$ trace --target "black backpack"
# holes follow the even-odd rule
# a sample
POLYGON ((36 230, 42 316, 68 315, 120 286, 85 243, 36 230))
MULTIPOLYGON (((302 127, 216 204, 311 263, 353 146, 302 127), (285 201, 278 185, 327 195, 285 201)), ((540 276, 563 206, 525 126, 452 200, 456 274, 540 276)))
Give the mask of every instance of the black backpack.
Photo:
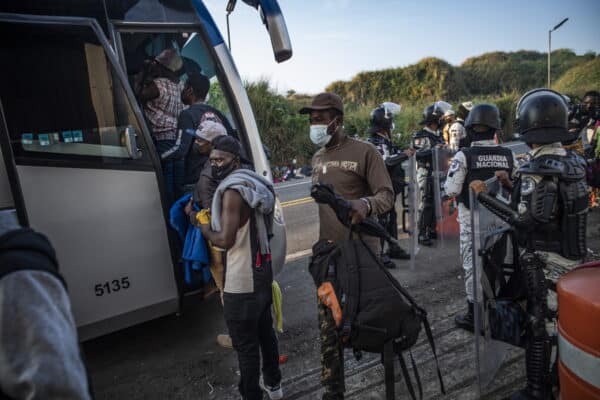
POLYGON ((410 349, 417 341, 422 324, 433 352, 442 393, 446 393, 439 367, 433 339, 426 311, 419 306, 409 294, 381 263, 379 259, 359 235, 357 239, 350 238, 338 246, 326 240, 319 240, 313 247, 313 256, 309 265, 309 270, 318 288, 324 281, 331 281, 342 310, 342 323, 339 329, 341 338, 345 346, 353 349, 358 359, 361 351, 381 353, 385 370, 386 395, 388 400, 395 399, 393 357, 398 356, 403 375, 412 398, 416 398, 415 393, 402 352, 408 349, 420 397, 422 399, 422 385, 410 349))

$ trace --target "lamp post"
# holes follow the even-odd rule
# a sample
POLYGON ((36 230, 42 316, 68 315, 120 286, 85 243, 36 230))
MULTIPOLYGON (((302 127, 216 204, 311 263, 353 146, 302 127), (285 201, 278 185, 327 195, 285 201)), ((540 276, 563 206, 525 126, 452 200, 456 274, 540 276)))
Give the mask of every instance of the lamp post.
POLYGON ((548 58, 547 75, 548 73, 547 82, 547 87, 550 88, 551 82, 551 33, 561 27, 569 18, 566 18, 563 20, 548 32, 548 58))

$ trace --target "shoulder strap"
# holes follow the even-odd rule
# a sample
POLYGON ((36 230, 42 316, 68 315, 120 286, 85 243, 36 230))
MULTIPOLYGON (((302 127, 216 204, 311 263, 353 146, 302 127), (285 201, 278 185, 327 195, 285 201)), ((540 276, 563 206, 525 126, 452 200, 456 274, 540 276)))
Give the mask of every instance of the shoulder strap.
POLYGON ((359 256, 356 253, 356 241, 349 240, 343 243, 341 254, 341 259, 343 263, 343 269, 338 267, 337 276, 340 281, 339 283, 345 290, 345 303, 343 306, 343 311, 342 336, 348 336, 356 318, 360 301, 360 278, 357 261, 359 256))
POLYGON ((394 356, 394 350, 393 341, 391 340, 384 344, 384 350, 382 355, 383 359, 385 379, 386 396, 386 400, 395 400, 395 385, 394 362, 393 364, 394 356))

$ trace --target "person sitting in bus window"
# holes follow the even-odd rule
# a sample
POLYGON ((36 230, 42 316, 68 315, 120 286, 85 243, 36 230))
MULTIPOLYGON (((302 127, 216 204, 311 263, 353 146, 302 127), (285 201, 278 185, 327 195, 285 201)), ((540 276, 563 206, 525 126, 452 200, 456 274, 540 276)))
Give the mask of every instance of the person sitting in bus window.
POLYGON ((228 120, 220 111, 205 103, 208 97, 210 82, 206 76, 198 73, 189 74, 181 95, 182 102, 189 107, 181 112, 178 118, 177 129, 177 137, 175 145, 161 154, 161 160, 184 160, 184 163, 176 162, 174 167, 179 169, 174 171, 175 175, 183 175, 182 187, 175 188, 177 198, 183 194, 192 192, 210 153, 210 141, 221 133, 226 134, 233 131, 228 120), (211 138, 207 140, 202 134, 198 135, 199 131, 211 138))
MULTIPOLYGON (((177 119, 185 107, 181 99, 181 94, 184 88, 184 83, 178 78, 183 71, 183 61, 174 49, 165 49, 154 60, 147 64, 141 73, 137 93, 143 107, 152 135, 158 153, 161 154, 171 148, 175 143, 177 136, 177 119)), ((171 204, 175 198, 175 188, 182 186, 183 175, 175 175, 174 170, 183 171, 182 167, 175 168, 174 163, 183 164, 183 160, 166 159, 161 162, 166 188, 166 194, 171 204)))

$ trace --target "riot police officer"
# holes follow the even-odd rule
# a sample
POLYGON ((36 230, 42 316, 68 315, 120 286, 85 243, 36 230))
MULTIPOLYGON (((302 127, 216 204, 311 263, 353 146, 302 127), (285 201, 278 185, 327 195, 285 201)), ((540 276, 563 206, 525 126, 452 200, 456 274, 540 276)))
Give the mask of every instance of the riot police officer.
POLYGON ((416 151, 416 157, 418 166, 417 173, 417 181, 421 198, 420 207, 420 212, 418 224, 419 230, 419 235, 418 240, 420 244, 427 246, 432 245, 432 239, 437 239, 435 211, 434 206, 433 170, 432 149, 437 146, 444 146, 445 144, 440 130, 441 122, 444 112, 451 108, 450 104, 440 101, 424 108, 423 119, 420 123, 424 128, 413 134, 413 147, 416 151))
POLYGON ((455 152, 464 147, 468 147, 468 141, 466 133, 466 130, 464 125, 470 111, 473 107, 473 103, 469 101, 468 102, 464 102, 459 105, 456 114, 456 120, 452 124, 449 129, 449 139, 448 143, 450 150, 455 152))
MULTIPOLYGON (((393 238, 398 238, 397 217, 395 206, 396 197, 403 192, 405 184, 405 174, 401 164, 404 161, 413 153, 409 150, 401 151, 392 141, 391 135, 394 129, 394 115, 400 112, 401 106, 397 104, 389 102, 385 102, 372 110, 370 117, 369 136, 368 141, 374 145, 382 155, 392 182, 394 191, 394 207, 387 213, 380 216, 379 221, 393 238)), ((409 259, 410 255, 399 246, 395 244, 388 247, 388 249, 382 253, 382 261, 385 266, 389 268, 394 268, 395 264, 390 259, 409 259)))
POLYGON ((469 185, 472 181, 479 180, 484 181, 495 176, 495 170, 503 170, 512 176, 515 171, 517 165, 514 153, 510 149, 496 145, 494 140, 497 131, 501 128, 499 110, 495 105, 487 104, 479 104, 471 110, 465 122, 466 136, 471 146, 463 148, 453 157, 444 186, 445 195, 457 198, 458 206, 458 220, 460 228, 460 251, 464 273, 464 277, 467 302, 467 313, 456 316, 455 321, 456 325, 466 330, 473 331, 474 320, 473 307, 473 270, 471 228, 471 217, 469 199, 469 185))
MULTIPOLYGON (((527 302, 525 323, 526 335, 526 367, 527 383, 526 388, 514 394, 512 399, 546 399, 551 397, 550 359, 552 339, 547 330, 546 321, 549 317, 547 297, 547 280, 554 283, 557 278, 546 274, 548 267, 543 261, 550 252, 572 260, 582 260, 586 254, 587 188, 585 181, 585 169, 577 158, 561 146, 561 141, 569 139, 567 105, 562 95, 547 89, 537 89, 524 94, 517 106, 517 121, 521 138, 532 147, 530 161, 519 168, 513 194, 513 207, 504 204, 486 192, 485 182, 473 181, 470 185, 477 194, 479 202, 502 219, 514 226, 521 252, 518 264, 527 302)), ((506 181, 504 173, 498 173, 500 179, 506 181)))

